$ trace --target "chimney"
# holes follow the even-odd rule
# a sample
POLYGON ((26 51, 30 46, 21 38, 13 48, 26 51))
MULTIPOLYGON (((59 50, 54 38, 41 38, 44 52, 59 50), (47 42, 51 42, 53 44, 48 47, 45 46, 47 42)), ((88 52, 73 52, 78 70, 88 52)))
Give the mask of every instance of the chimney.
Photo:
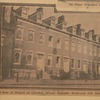
POLYGON ((81 36, 81 24, 77 24, 76 26, 77 26, 76 30, 76 34, 80 36, 81 36))
POLYGON ((53 16, 50 17, 42 21, 43 24, 53 27, 55 27, 55 22, 56 18, 53 16))
POLYGON ((93 40, 93 38, 95 38, 94 33, 94 30, 89 30, 88 34, 89 32, 89 39, 92 40, 93 40), (94 36, 94 37, 93 37, 93 36, 94 36))
POLYGON ((67 26, 66 28, 67 22, 65 20, 65 16, 63 15, 59 17, 58 18, 58 24, 57 22, 56 27, 64 31, 66 31, 67 26))
POLYGON ((21 6, 23 7, 20 7, 16 10, 15 11, 18 15, 22 17, 27 19, 28 17, 28 12, 29 8, 25 6, 21 6))
POLYGON ((29 17, 29 19, 40 23, 42 22, 43 11, 43 7, 42 9, 41 7, 37 9, 35 13, 31 14, 29 17))

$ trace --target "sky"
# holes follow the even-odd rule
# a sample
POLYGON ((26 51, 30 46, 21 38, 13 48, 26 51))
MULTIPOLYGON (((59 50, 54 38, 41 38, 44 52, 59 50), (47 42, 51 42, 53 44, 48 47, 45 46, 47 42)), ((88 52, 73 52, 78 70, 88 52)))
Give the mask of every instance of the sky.
MULTIPOLYGON (((54 13, 54 7, 43 7, 44 15, 43 14, 43 19, 45 19, 51 16, 55 16, 56 18, 56 22, 57 20, 57 18, 62 15, 65 15, 66 20, 68 28, 70 26, 72 26, 77 24, 81 24, 81 27, 86 30, 86 32, 89 30, 93 29, 95 32, 95 34, 100 34, 100 13, 76 13, 62 12, 58 12, 54 13)), ((28 7, 29 9, 29 15, 35 12, 38 7, 41 7, 39 6, 30 6, 28 7)), ((14 9, 18 8, 19 7, 14 7, 14 9)))

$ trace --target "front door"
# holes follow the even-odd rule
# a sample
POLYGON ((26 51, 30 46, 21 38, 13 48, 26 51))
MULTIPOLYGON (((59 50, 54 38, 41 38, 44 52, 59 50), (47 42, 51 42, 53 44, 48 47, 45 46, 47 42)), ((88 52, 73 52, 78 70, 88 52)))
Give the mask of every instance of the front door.
POLYGON ((37 66, 38 70, 42 70, 44 73, 45 67, 45 55, 43 54, 38 53, 37 56, 37 66))
POLYGON ((70 62, 68 58, 64 58, 63 61, 63 69, 67 74, 69 71, 69 64, 70 62))
POLYGON ((88 72, 87 68, 88 69, 87 61, 84 61, 83 64, 83 70, 85 73, 89 73, 88 72))

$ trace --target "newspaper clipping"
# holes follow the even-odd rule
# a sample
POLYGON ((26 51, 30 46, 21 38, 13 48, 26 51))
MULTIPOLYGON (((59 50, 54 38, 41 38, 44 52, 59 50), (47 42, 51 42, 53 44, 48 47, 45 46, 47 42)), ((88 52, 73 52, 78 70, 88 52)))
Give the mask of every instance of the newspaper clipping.
POLYGON ((14 2, 0 1, 0 39, 1 43, 0 48, 0 95, 40 95, 44 96, 48 95, 69 96, 69 95, 74 96, 100 96, 100 0, 52 0, 54 1, 48 0, 41 0, 43 1, 38 0, 30 1, 28 2, 14 2))

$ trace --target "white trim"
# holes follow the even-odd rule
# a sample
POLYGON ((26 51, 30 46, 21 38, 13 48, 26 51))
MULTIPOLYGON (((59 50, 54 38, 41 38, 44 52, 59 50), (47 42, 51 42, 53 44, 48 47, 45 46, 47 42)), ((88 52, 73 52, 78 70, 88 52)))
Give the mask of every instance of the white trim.
POLYGON ((67 50, 68 51, 70 47, 70 42, 69 38, 68 38, 64 40, 64 46, 65 50, 67 50), (68 44, 66 46, 66 40, 68 44))
MULTIPOLYGON (((50 66, 47 64, 46 64, 48 68, 49 68, 53 66, 53 55, 49 54, 47 56, 47 61, 48 61, 48 57, 51 56, 51 65, 50 66)), ((47 62, 47 63, 48 63, 49 62, 47 62)))
MULTIPOLYGON (((33 23, 22 20, 20 19, 16 19, 19 21, 20 21, 25 24, 25 23, 33 26, 39 27, 45 29, 47 29, 45 27, 38 25, 37 25, 33 23)), ((31 19, 30 21, 32 21, 31 19)), ((38 23, 38 22, 37 21, 37 23, 38 23)), ((39 22, 39 24, 40 24, 40 23, 39 22)))
POLYGON ((30 28, 28 31, 29 32, 28 35, 28 42, 30 43, 34 43, 35 41, 35 30, 30 28), (33 41, 29 41, 29 35, 31 31, 33 35, 33 41))
POLYGON ((73 57, 71 57, 71 64, 72 66, 72 59, 74 59, 74 62, 73 67, 71 66, 71 69, 75 69, 75 60, 77 60, 73 57))
POLYGON ((61 37, 57 37, 57 41, 56 40, 57 45, 57 49, 62 49, 62 38, 61 37), (57 44, 58 39, 60 39, 60 45, 58 45, 58 42, 57 44))
POLYGON ((63 58, 67 58, 70 59, 72 57, 68 56, 63 56, 63 58))
POLYGON ((38 43, 41 45, 44 45, 45 41, 45 33, 43 32, 39 32, 39 39, 38 43), (40 34, 43 34, 43 44, 40 43, 40 34))
POLYGON ((24 26, 18 24, 17 23, 16 28, 24 28, 24 26))
MULTIPOLYGON (((67 37, 70 37, 69 34, 67 34, 61 33, 64 32, 65 32, 65 31, 63 31, 62 30, 55 27, 55 29, 60 30, 58 31, 54 30, 50 29, 49 28, 50 32, 55 32, 57 35, 58 33, 67 37), (62 31, 63 32, 59 32, 60 31, 62 31)), ((66 31, 66 33, 68 33, 70 32, 67 32, 67 29, 66 31)))
POLYGON ((48 37, 48 45, 49 47, 53 47, 54 41, 54 36, 51 34, 49 34, 48 37), (52 45, 50 45, 49 36, 52 36, 52 45))
POLYGON ((14 52, 15 54, 15 50, 20 50, 20 56, 19 63, 13 62, 13 64, 17 65, 21 65, 21 59, 22 49, 16 48, 15 47, 14 52))
POLYGON ((83 42, 79 41, 77 46, 78 50, 78 53, 82 53, 82 43, 83 42))
MULTIPOLYGON (((56 61, 57 59, 58 56, 60 59, 59 63, 59 67, 58 67, 55 65, 57 69, 58 68, 62 67, 61 66, 61 56, 60 55, 56 55, 56 61)), ((58 63, 55 62, 56 65, 58 63)))
POLYGON ((24 36, 23 32, 24 34, 24 28, 22 27, 17 27, 15 31, 15 40, 22 41, 23 41, 23 36, 24 38, 23 34, 24 36), (18 39, 17 36, 18 33, 17 32, 19 28, 21 31, 21 39, 18 39))
POLYGON ((70 45, 71 47, 71 52, 75 52, 76 50, 76 42, 75 40, 72 40, 70 45), (74 44, 75 49, 74 47, 73 49, 75 50, 72 50, 72 47, 73 47, 72 44, 73 42, 74 44))
POLYGON ((81 69, 82 65, 82 59, 77 59, 77 65, 78 65, 78 60, 80 60, 80 67, 78 66, 76 67, 79 69, 81 69))
POLYGON ((47 53, 41 52, 35 52, 38 54, 39 53, 40 54, 44 54, 45 55, 47 53))
MULTIPOLYGON (((32 66, 33 61, 33 57, 34 51, 30 50, 27 50, 27 53, 32 53, 32 60, 31 64, 25 64, 31 66, 32 66)), ((27 55, 26 56, 27 58, 27 55)))

